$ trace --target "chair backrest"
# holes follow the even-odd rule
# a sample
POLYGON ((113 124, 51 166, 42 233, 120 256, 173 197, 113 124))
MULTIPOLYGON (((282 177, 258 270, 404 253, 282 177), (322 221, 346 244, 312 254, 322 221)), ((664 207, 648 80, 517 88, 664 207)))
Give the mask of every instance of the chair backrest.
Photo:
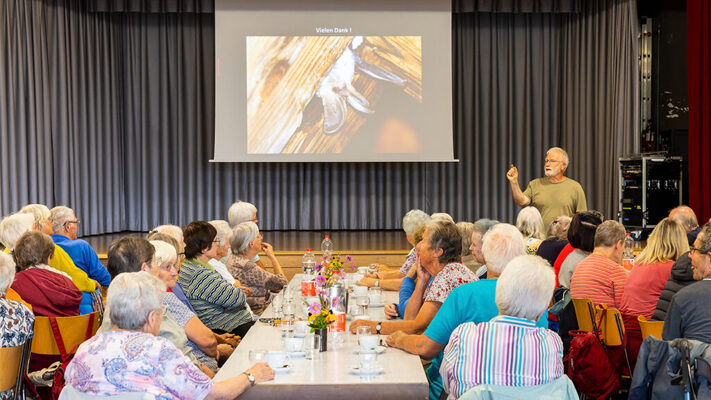
POLYGON ((594 312, 594 306, 591 300, 587 298, 574 298, 570 300, 572 300, 574 307, 579 330, 587 332, 593 332, 595 329, 595 325, 596 325, 594 312))
POLYGON ((15 399, 17 393, 21 390, 22 384, 22 379, 27 369, 29 358, 29 348, 32 339, 28 339, 24 344, 13 347, 6 347, 0 348, 0 365, 3 365, 0 369, 0 393, 9 389, 14 388, 15 399))
POLYGON ((662 339, 662 335, 664 323, 664 321, 651 321, 647 320, 643 315, 638 316, 638 320, 640 327, 643 340, 648 336, 652 336, 658 339, 662 339))
MULTIPOLYGON (((90 329, 91 335, 94 335, 100 326, 99 315, 98 311, 92 313, 78 316, 66 317, 56 317, 57 324, 67 353, 71 353, 72 349, 77 345, 83 343, 87 338, 86 336, 89 323, 93 325, 90 329)), ((31 352, 34 354, 53 355, 61 355, 60 349, 57 345, 49 317, 36 316, 34 327, 34 338, 32 342, 31 352)))
POLYGON ((625 330, 620 311, 615 308, 610 308, 598 306, 596 308, 596 313, 604 313, 602 321, 601 331, 605 345, 610 346, 622 346, 625 330))

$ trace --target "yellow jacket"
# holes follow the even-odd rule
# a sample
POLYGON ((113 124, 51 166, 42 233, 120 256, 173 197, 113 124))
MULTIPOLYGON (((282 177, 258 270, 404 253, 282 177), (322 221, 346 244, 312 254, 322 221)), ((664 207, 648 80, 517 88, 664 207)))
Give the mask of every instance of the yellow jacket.
MULTIPOLYGON (((85 272, 76 266, 68 254, 59 246, 55 244, 54 254, 50 260, 49 266, 70 276, 73 282, 80 291, 89 293, 93 292, 97 289, 95 281, 89 278, 85 272)), ((6 254, 11 252, 7 249, 5 249, 6 254)))

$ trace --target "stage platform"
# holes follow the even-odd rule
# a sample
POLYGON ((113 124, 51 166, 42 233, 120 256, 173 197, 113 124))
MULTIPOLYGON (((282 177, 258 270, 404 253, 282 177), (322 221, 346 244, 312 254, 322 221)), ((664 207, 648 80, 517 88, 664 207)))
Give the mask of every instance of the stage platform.
MULTIPOLYGON (((289 279, 300 270, 301 257, 308 247, 312 248, 316 254, 320 255, 320 244, 325 234, 329 234, 334 243, 335 253, 352 256, 356 265, 360 266, 378 263, 398 267, 402 264, 411 247, 406 239, 405 234, 402 230, 384 230, 382 231, 262 231, 265 241, 273 245, 275 249, 275 253, 286 274, 289 279)), ((101 260, 105 265, 109 246, 114 240, 128 235, 145 237, 147 232, 139 232, 127 231, 123 232, 82 237, 97 251, 101 260)), ((268 265, 268 260, 263 256, 263 261, 268 265)))

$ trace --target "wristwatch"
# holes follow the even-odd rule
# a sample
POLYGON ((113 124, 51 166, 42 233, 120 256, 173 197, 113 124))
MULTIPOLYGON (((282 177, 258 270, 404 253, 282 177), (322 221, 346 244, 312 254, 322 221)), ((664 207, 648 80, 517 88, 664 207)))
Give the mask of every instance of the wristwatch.
POLYGON ((247 376, 249 383, 250 381, 250 386, 254 386, 256 384, 255 377, 251 374, 248 372, 246 371, 242 373, 247 376))
POLYGON ((382 323, 380 322, 378 322, 376 326, 376 333, 379 335, 381 333, 382 323))
POLYGON ((379 279, 376 279, 374 283, 374 287, 379 287, 379 279))

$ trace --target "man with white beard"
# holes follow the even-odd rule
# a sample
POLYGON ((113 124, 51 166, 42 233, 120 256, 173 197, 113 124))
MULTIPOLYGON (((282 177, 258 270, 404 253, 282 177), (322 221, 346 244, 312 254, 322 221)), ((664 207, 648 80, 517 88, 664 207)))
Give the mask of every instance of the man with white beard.
POLYGON ((518 181, 518 169, 512 164, 507 174, 514 201, 518 205, 523 207, 531 205, 537 208, 540 212, 545 226, 549 226, 553 220, 562 215, 571 216, 578 212, 587 210, 587 206, 585 194, 580 184, 575 180, 565 177, 564 173, 568 167, 569 159, 566 151, 558 147, 553 147, 546 152, 545 165, 545 176, 529 182, 525 191, 521 191, 518 181))

